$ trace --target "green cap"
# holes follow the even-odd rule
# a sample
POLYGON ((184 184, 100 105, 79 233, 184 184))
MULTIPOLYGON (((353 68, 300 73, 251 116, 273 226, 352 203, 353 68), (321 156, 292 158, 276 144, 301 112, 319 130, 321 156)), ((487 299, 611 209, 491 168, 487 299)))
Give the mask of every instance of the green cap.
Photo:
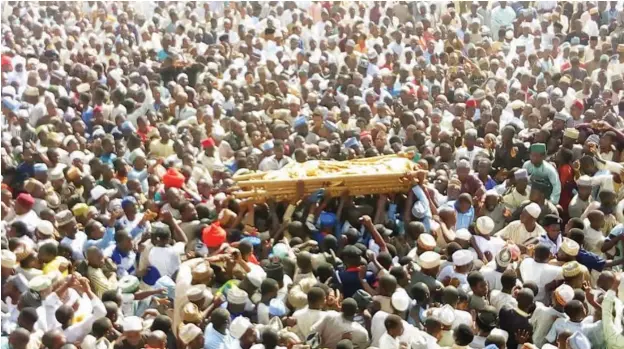
POLYGON ((534 143, 536 144, 532 144, 529 151, 539 153, 546 154, 546 145, 543 143, 534 143))

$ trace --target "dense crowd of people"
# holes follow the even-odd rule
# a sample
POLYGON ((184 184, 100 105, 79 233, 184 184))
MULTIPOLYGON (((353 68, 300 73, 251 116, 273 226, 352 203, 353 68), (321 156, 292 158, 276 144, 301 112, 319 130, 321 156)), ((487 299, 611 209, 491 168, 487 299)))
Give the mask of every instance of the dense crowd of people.
POLYGON ((20 349, 317 349, 524 348, 553 349, 624 348, 624 285, 621 280, 624 246, 624 11, 618 1, 328 2, 323 1, 215 2, 2 1, 1 104, 2 131, 1 164, 1 348, 20 349), (310 160, 349 160, 408 153, 417 170, 406 175, 414 184, 411 190, 371 195, 337 194, 299 182, 294 200, 237 196, 236 176, 293 167, 310 160))

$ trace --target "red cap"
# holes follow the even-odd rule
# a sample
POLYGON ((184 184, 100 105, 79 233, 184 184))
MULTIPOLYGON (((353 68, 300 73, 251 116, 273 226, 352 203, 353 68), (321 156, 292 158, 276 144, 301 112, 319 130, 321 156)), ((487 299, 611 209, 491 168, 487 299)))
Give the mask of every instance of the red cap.
POLYGON ((203 148, 214 147, 215 145, 215 143, 213 139, 212 138, 208 138, 203 140, 202 140, 201 144, 203 148))
POLYGON ((162 178, 163 180, 163 184, 164 184, 166 188, 180 188, 184 185, 185 181, 185 177, 177 169, 173 168, 169 168, 165 174, 162 178))
POLYGON ((22 193, 17 196, 16 203, 18 203, 23 206, 28 207, 32 207, 34 204, 34 199, 30 194, 26 193, 22 193))
POLYGON ((97 105, 99 106, 95 106, 93 109, 93 113, 101 113, 103 109, 101 105, 97 105))
POLYGON ((572 106, 574 106, 581 110, 584 110, 584 105, 582 100, 578 99, 573 102, 572 106))
POLYGON ((217 248, 221 246, 226 240, 226 234, 225 230, 221 227, 219 222, 216 222, 205 228, 202 231, 202 240, 207 247, 212 248, 217 248))
POLYGON ((6 55, 2 55, 1 58, 1 66, 8 66, 12 67, 12 61, 11 57, 10 57, 6 55))
POLYGON ((360 139, 362 139, 366 137, 371 137, 371 133, 368 131, 362 131, 360 134, 360 139))
POLYGON ((476 109, 477 103, 475 99, 468 99, 466 102, 466 107, 475 107, 476 109))

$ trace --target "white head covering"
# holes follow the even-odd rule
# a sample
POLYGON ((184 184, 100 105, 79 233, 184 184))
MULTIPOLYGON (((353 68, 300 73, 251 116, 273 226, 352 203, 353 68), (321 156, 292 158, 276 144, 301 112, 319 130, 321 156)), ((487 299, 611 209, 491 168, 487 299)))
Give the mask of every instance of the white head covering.
POLYGON ((574 298, 574 291, 571 286, 570 286, 566 284, 563 284, 556 288, 555 293, 555 299, 560 299, 562 306, 566 304, 574 298))
POLYGON ((13 252, 6 249, 3 249, 1 253, 1 266, 4 268, 15 268, 17 264, 16 256, 13 252))
POLYGON ((436 267, 440 265, 441 260, 441 256, 436 252, 431 251, 427 251, 423 253, 418 257, 418 264, 423 268, 427 269, 431 269, 436 267))
POLYGON ((52 223, 48 221, 44 220, 42 220, 37 224, 36 229, 42 234, 48 236, 52 236, 54 233, 54 227, 52 223))
POLYGON ((229 303, 236 304, 243 304, 247 301, 247 296, 246 292, 243 291, 237 287, 233 287, 228 291, 227 296, 227 300, 229 303))
POLYGON ((468 250, 459 250, 455 252, 454 252, 452 256, 453 264, 456 266, 463 266, 469 264, 473 259, 472 253, 468 250))
POLYGON ((463 229, 458 229, 455 233, 456 238, 463 240, 468 241, 471 239, 472 235, 466 228, 461 228, 463 229))
POLYGON ((541 209, 539 205, 535 203, 532 203, 528 205, 523 209, 530 215, 534 218, 537 219, 539 216, 541 212, 541 209))
POLYGON ((240 316, 238 317, 237 317, 232 321, 229 329, 232 336, 237 339, 240 339, 242 336, 252 325, 249 319, 245 317, 240 316))
POLYGON ((46 276, 42 275, 38 276, 36 276, 29 281, 28 286, 30 290, 37 292, 39 292, 48 288, 51 286, 52 282, 50 278, 46 276))
POLYGON ((267 276, 263 269, 259 267, 255 268, 252 268, 250 272, 248 274, 247 272, 247 277, 252 284, 256 287, 259 288, 264 280, 265 280, 267 276))
POLYGON ((410 299, 407 293, 399 291, 395 291, 392 296, 391 299, 391 303, 394 309, 399 310, 397 311, 403 312, 407 310, 409 306, 410 302, 410 299))
POLYGON ((495 224, 493 220, 490 217, 486 216, 481 216, 483 217, 479 217, 476 221, 476 227, 479 232, 484 235, 488 235, 493 231, 495 224))
POLYGON ((443 325, 447 326, 451 326, 455 319, 455 309, 451 306, 447 304, 440 308, 436 309, 433 313, 433 317, 438 319, 443 325))
POLYGON ((580 186, 592 186, 592 181, 591 177, 587 175, 583 175, 577 179, 577 185, 580 186))
POLYGON ((122 325, 124 333, 125 332, 140 331, 143 329, 143 325, 142 320, 140 317, 136 316, 129 316, 124 318, 122 325))
POLYGON ((580 249, 580 248, 579 244, 575 241, 571 239, 567 238, 563 238, 562 244, 561 245, 561 249, 567 254, 571 256, 577 256, 580 249))

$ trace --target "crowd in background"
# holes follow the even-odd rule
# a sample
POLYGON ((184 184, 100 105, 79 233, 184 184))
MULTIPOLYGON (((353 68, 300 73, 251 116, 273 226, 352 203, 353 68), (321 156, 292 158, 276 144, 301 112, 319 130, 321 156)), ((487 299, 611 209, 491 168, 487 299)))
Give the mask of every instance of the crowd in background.
POLYGON ((359 2, 287 1, 239 2, 3 1, 1 69, 1 349, 363 349, 478 348, 495 349, 623 349, 624 177, 624 15, 619 1, 463 1, 359 2), (275 171, 312 160, 349 160, 408 153, 419 170, 407 174, 414 184, 411 190, 374 195, 334 194, 316 187, 311 196, 300 181, 295 200, 239 199, 235 177, 259 171, 275 171))

